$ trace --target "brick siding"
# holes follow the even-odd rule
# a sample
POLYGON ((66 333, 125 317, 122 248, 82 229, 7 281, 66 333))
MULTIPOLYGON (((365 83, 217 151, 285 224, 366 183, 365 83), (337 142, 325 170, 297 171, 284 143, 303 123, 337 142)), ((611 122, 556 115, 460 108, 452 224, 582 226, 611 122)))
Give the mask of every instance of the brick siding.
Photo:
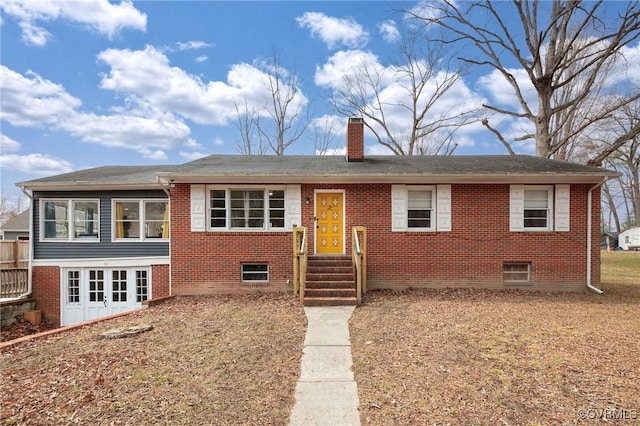
MULTIPOLYGON (((589 184, 571 185, 571 232, 509 232, 509 184, 452 184, 452 232, 391 232, 391 184, 361 184, 357 185, 302 185, 302 200, 309 198, 312 202, 302 205, 302 224, 309 227, 309 249, 312 254, 314 245, 314 189, 333 189, 345 191, 346 254, 351 250, 351 226, 356 225, 366 226, 368 231, 368 288, 445 287, 468 287, 505 288, 502 277, 503 262, 531 262, 531 284, 520 288, 548 291, 584 291, 586 281, 586 203, 589 184)), ((292 278, 292 241, 290 232, 190 232, 190 185, 178 184, 172 190, 172 240, 171 245, 173 294, 188 294, 237 293, 255 289, 242 285, 239 266, 244 262, 267 262, 270 269, 270 283, 260 291, 289 291, 293 286, 286 281, 292 278)), ((599 226, 596 219, 593 224, 592 247, 592 284, 598 286, 600 282, 599 226)), ((597 189, 593 195, 593 217, 598 218, 600 214, 600 193, 597 189)))

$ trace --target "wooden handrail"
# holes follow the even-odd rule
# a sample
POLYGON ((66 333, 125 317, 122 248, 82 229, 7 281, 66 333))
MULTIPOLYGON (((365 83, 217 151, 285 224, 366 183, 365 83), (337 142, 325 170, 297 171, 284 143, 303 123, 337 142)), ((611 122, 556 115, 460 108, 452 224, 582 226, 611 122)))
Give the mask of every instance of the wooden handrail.
POLYGON ((303 226, 297 226, 293 228, 293 270, 294 274, 293 281, 293 286, 294 294, 299 293, 301 302, 303 301, 306 284, 307 256, 307 228, 303 226))
POLYGON ((362 226, 353 226, 352 231, 352 256, 354 272, 356 284, 356 288, 357 304, 360 305, 362 300, 362 295, 366 293, 367 288, 366 283, 366 254, 367 250, 366 227, 362 226))

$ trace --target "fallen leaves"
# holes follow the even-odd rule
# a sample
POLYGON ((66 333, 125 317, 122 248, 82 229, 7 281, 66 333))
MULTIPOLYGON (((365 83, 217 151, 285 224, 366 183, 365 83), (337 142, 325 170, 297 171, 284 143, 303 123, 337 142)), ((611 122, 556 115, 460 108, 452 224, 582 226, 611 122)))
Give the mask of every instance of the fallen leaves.
POLYGON ((289 294, 184 297, 126 316, 86 326, 80 329, 43 339, 27 342, 0 353, 2 405, 0 409, 0 424, 153 424, 157 423, 198 424, 286 424, 292 406, 306 327, 304 312, 295 297, 289 294), (152 324, 153 330, 124 339, 98 339, 99 333, 112 328, 126 329, 140 324, 152 324))
POLYGON ((360 409, 363 422, 377 425, 392 424, 570 424, 578 422, 577 410, 581 408, 614 406, 630 409, 640 409, 640 357, 638 309, 640 302, 640 285, 610 288, 604 296, 589 294, 552 294, 471 289, 387 291, 372 291, 367 294, 363 305, 355 310, 350 322, 354 368, 361 404, 360 409))

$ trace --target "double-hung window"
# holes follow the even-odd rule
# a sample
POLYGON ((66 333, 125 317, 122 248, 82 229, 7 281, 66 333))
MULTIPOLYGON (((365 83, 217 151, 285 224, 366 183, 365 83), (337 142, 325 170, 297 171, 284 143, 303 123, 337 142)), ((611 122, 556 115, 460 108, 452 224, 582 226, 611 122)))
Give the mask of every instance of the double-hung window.
POLYGON ((452 192, 451 185, 447 184, 440 185, 391 185, 391 200, 392 232, 450 232, 452 228, 452 213, 451 208, 452 192))
POLYGON ((530 232, 545 231, 568 232, 570 228, 570 184, 558 184, 556 185, 510 185, 510 218, 509 227, 512 232, 530 232))
POLYGON ((42 208, 40 213, 41 221, 40 233, 42 241, 54 240, 58 241, 62 240, 71 241, 99 241, 99 200, 93 200, 78 199, 74 200, 48 200, 44 199, 41 203, 42 208))
POLYGON ((430 189, 423 189, 417 190, 409 189, 407 192, 408 207, 407 205, 407 229, 424 230, 429 230, 433 229, 433 191, 430 189))
POLYGON ((281 188, 210 188, 208 192, 209 218, 209 229, 216 230, 276 230, 285 228, 285 190, 281 188))
POLYGON ((169 204, 167 200, 144 200, 132 199, 130 200, 115 200, 113 204, 113 234, 114 240, 138 240, 165 239, 169 238, 169 204))
POLYGON ((552 198, 553 190, 549 187, 535 187, 529 188, 525 187, 524 192, 524 207, 523 212, 524 228, 530 230, 546 230, 550 229, 552 198))

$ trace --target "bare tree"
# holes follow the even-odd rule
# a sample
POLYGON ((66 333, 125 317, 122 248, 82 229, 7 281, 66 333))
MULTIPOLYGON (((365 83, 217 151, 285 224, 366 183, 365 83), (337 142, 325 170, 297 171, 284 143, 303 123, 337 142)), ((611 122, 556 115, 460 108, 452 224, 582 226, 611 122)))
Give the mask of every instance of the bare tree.
MULTIPOLYGON (((585 2, 578 0, 561 0, 550 2, 527 1, 497 2, 488 1, 465 3, 444 0, 431 3, 427 12, 414 10, 408 13, 429 26, 439 27, 443 31, 442 41, 446 43, 469 43, 474 47, 467 52, 476 52, 480 55, 459 58, 466 63, 478 66, 488 66, 498 71, 512 87, 519 107, 511 109, 488 104, 483 106, 492 112, 530 121, 535 129, 534 133, 521 135, 520 140, 535 139, 537 156, 561 158, 570 155, 571 145, 590 124, 576 119, 589 111, 588 119, 594 122, 640 98, 639 90, 628 90, 624 96, 610 97, 606 106, 595 109, 589 103, 594 101, 593 90, 606 75, 605 71, 617 61, 623 61, 622 49, 640 37, 640 8, 637 2, 622 4, 623 10, 616 19, 607 20, 605 1, 585 2), (530 105, 525 94, 526 89, 513 73, 514 62, 524 70, 537 95, 537 105, 530 105), (504 13, 507 7, 513 13, 504 13)), ((610 154, 640 133, 639 124, 592 156, 589 162, 598 165, 610 154)))
POLYGON ((259 120, 259 117, 255 109, 249 106, 248 100, 244 97, 244 102, 241 108, 237 103, 235 104, 236 118, 234 125, 238 130, 240 135, 237 141, 237 151, 242 155, 261 155, 265 154, 267 150, 263 143, 263 139, 255 136, 257 132, 256 127, 259 120))
POLYGON ((255 124, 261 139, 266 142, 276 155, 284 155, 285 151, 290 145, 299 140, 306 130, 310 122, 310 118, 305 115, 305 104, 301 90, 301 80, 297 71, 291 72, 283 68, 280 63, 278 54, 274 52, 270 63, 265 65, 267 75, 265 86, 269 97, 265 103, 264 109, 270 118, 269 123, 264 120, 256 120, 255 124))
POLYGON ((237 150, 243 155, 258 155, 265 154, 270 150, 277 155, 284 155, 286 149, 302 137, 310 123, 310 119, 306 112, 307 100, 301 90, 301 79, 297 71, 290 71, 281 66, 278 54, 274 52, 270 60, 259 64, 264 76, 264 96, 260 100, 257 96, 252 99, 244 98, 242 106, 235 102, 236 116, 236 126, 240 133, 240 138, 237 142, 237 150))
POLYGON ((339 126, 339 125, 334 116, 325 116, 320 120, 319 124, 313 126, 314 132, 314 152, 318 155, 325 155, 330 152, 335 150, 337 148, 336 135, 336 130, 339 126))
POLYGON ((17 197, 12 201, 9 196, 3 193, 0 197, 0 225, 4 224, 8 220, 16 216, 25 210, 26 206, 25 207, 26 202, 25 198, 17 197))
POLYGON ((472 110, 460 111, 460 102, 444 106, 443 98, 462 78, 459 72, 450 70, 441 46, 434 43, 422 43, 423 50, 419 50, 416 35, 404 36, 399 50, 400 59, 395 67, 384 68, 362 63, 356 67, 354 74, 345 76, 339 89, 332 93, 330 101, 339 113, 346 116, 360 116, 364 118, 364 124, 381 144, 397 155, 449 155, 457 148, 452 136, 461 127, 473 121, 472 110), (401 96, 389 95, 391 89, 401 96))

